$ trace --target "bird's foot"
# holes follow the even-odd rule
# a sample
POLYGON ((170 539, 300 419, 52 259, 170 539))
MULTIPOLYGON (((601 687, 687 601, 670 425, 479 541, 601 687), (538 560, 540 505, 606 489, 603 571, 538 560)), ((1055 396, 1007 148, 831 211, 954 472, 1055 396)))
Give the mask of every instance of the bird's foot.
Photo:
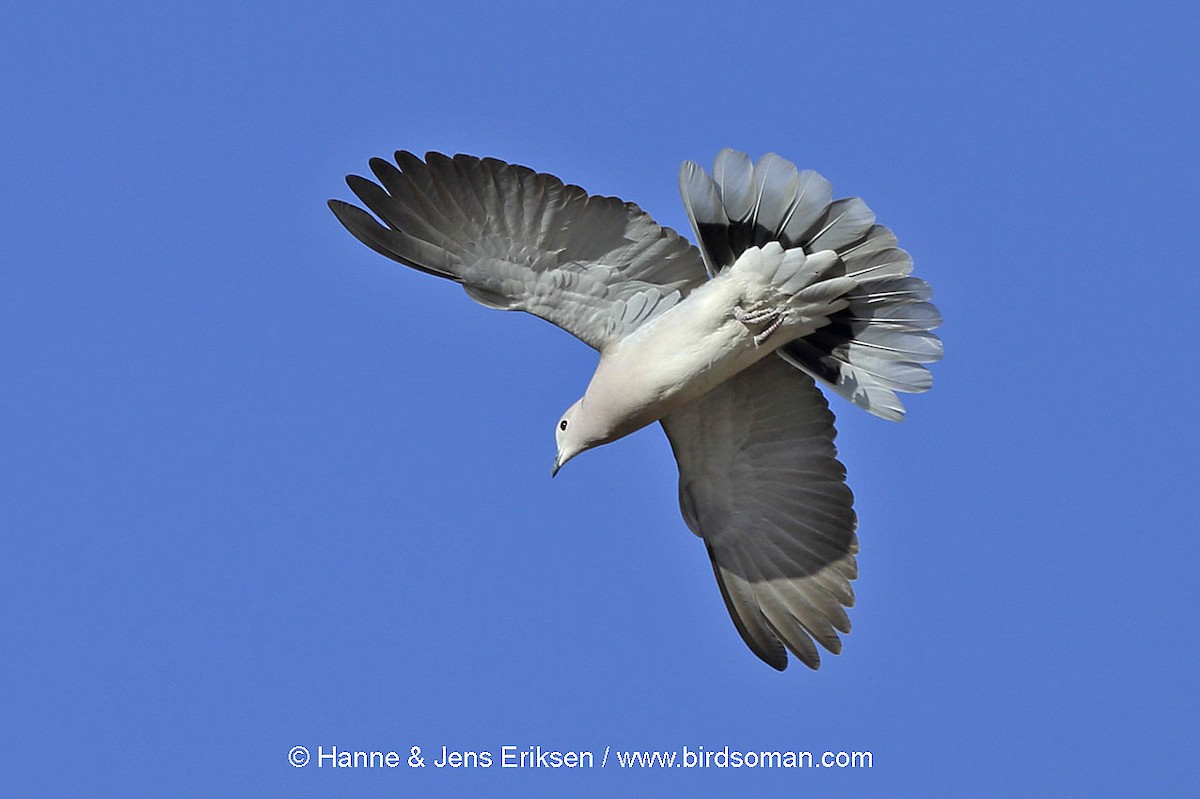
POLYGON ((776 307, 763 303, 759 303, 748 309, 736 304, 733 309, 733 316, 748 329, 761 326, 763 328, 755 333, 753 339, 755 346, 761 346, 782 323, 784 318, 782 311, 776 307))

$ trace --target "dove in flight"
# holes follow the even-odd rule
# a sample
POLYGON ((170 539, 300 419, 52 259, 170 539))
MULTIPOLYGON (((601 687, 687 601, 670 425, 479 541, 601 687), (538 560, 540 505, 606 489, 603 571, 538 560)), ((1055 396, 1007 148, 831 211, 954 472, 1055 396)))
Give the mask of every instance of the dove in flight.
POLYGON ((679 467, 679 500, 686 525, 704 541, 726 606, 741 637, 757 656, 776 669, 786 669, 789 651, 813 670, 821 663, 815 642, 834 654, 841 652, 840 633, 849 633, 858 546, 853 498, 834 447, 834 417, 815 381, 876 416, 899 421, 905 412, 896 392, 924 392, 932 385, 926 364, 942 357, 942 343, 931 331, 941 323, 927 283, 910 275, 913 261, 860 198, 833 200, 828 181, 771 153, 754 162, 745 154, 728 149, 717 154, 711 176, 693 161, 682 164, 679 187, 699 249, 628 201, 590 194, 551 175, 489 158, 396 152, 394 164, 378 157, 369 162, 376 181, 349 175, 348 186, 369 211, 338 200, 328 201, 335 216, 360 241, 393 261, 460 283, 471 298, 491 308, 526 311, 557 325, 599 351, 599 363, 581 398, 556 421, 555 473, 576 455, 659 421, 666 433, 679 467))

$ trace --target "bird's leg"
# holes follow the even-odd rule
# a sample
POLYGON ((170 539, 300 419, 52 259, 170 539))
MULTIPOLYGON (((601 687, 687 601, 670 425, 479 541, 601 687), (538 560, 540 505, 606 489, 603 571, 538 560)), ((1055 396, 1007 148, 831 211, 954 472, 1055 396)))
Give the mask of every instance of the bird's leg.
POLYGON ((733 317, 749 329, 753 326, 764 326, 754 336, 754 344, 759 347, 783 323, 784 315, 780 309, 772 305, 760 302, 748 309, 738 305, 733 306, 733 317))

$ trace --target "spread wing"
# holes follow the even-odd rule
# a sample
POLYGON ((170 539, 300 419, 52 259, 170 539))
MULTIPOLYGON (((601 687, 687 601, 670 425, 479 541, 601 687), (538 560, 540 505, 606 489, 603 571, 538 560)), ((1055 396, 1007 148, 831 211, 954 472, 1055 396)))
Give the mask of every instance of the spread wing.
POLYGON ((422 160, 409 152, 396 152, 396 164, 373 158, 369 164, 378 182, 351 175, 346 180, 351 189, 373 214, 343 201, 329 200, 330 208, 345 227, 368 247, 405 265, 459 282, 473 299, 489 307, 526 311, 554 323, 599 350, 672 306, 707 277, 699 251, 674 231, 659 225, 636 205, 615 198, 594 196, 553 176, 493 159, 430 153, 422 160))
POLYGON ((705 541, 722 595, 739 633, 756 655, 779 671, 787 667, 787 649, 812 669, 819 667, 820 659, 814 640, 836 655, 842 648, 837 632, 848 633, 851 625, 844 609, 854 603, 850 581, 857 577, 856 519, 843 465, 836 459, 834 417, 811 377, 776 358, 765 358, 694 402, 664 417, 662 422, 678 463, 681 508, 688 527, 705 541))

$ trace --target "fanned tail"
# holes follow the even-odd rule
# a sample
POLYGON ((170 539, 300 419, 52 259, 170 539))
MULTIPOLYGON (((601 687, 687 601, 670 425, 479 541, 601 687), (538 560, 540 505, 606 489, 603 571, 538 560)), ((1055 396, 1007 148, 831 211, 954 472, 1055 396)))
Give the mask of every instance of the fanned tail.
POLYGON ((844 295, 849 306, 830 315, 828 325, 777 350, 782 359, 828 385, 833 391, 875 415, 900 421, 905 412, 896 392, 917 393, 930 389, 932 376, 924 365, 942 358, 942 343, 932 332, 943 320, 929 300, 932 291, 925 281, 910 276, 913 261, 888 228, 875 223, 875 215, 859 197, 833 200, 830 183, 813 170, 799 171, 792 163, 770 152, 754 164, 747 155, 727 148, 716 155, 711 178, 696 162, 684 162, 680 175, 680 188, 689 219, 698 238, 707 271, 713 276, 730 266, 747 248, 777 241, 786 249, 801 248, 807 254, 832 250, 842 264, 828 276, 850 278, 857 284, 844 295))

